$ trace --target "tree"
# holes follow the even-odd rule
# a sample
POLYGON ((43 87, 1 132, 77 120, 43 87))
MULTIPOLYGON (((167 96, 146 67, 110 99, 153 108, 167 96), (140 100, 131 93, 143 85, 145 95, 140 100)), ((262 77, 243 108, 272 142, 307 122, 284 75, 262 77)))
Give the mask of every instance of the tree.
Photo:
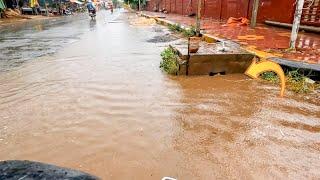
MULTIPOLYGON (((139 5, 139 0, 125 0, 123 1, 127 4, 130 4, 131 8, 136 9, 138 9, 139 5)), ((141 10, 142 8, 142 7, 146 5, 146 0, 140 0, 141 6, 141 10)))

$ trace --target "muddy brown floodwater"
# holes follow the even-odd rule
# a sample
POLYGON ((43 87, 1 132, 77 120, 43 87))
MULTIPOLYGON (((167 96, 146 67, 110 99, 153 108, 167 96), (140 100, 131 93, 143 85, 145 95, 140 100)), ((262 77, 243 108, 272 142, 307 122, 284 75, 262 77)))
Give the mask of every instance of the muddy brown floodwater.
POLYGON ((185 77, 170 77, 159 71, 160 53, 166 43, 150 43, 149 40, 166 32, 162 27, 156 25, 148 26, 136 26, 128 24, 128 18, 135 18, 134 14, 123 13, 115 13, 113 20, 109 22, 101 16, 104 12, 100 12, 96 22, 82 21, 89 31, 81 35, 78 41, 69 44, 51 56, 43 56, 24 63, 20 66, 0 73, 0 160, 25 159, 44 162, 85 171, 105 179, 159 179, 165 175, 181 179, 318 179, 320 175, 320 104, 319 99, 287 92, 286 98, 278 98, 279 87, 249 79, 241 74, 211 77, 207 76, 185 77))

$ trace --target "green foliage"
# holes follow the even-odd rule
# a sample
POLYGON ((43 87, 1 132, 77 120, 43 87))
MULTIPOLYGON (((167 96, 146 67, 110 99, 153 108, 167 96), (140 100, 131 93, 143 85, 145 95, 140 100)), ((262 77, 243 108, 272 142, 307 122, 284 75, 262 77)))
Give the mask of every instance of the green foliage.
POLYGON ((260 77, 265 80, 268 81, 272 82, 273 83, 279 83, 279 79, 276 73, 274 72, 269 71, 271 72, 266 72, 262 73, 260 77))
POLYGON ((169 30, 173 31, 174 32, 182 32, 183 30, 180 24, 171 24, 173 25, 169 24, 168 26, 169 30))
MULTIPOLYGON (((303 73, 299 72, 298 68, 297 70, 294 70, 286 72, 286 82, 287 88, 297 93, 309 93, 315 90, 320 89, 320 85, 316 83, 308 83, 307 81, 308 77, 303 75, 303 73)), ((264 72, 266 73, 262 73, 260 77, 263 79, 273 83, 279 83, 280 81, 276 73, 272 72, 264 72)))
POLYGON ((314 85, 306 82, 306 78, 308 78, 302 75, 304 74, 299 73, 298 70, 293 70, 295 71, 289 71, 287 74, 287 83, 289 88, 293 91, 297 93, 308 93, 314 90, 314 85))
POLYGON ((161 53, 162 61, 160 63, 160 68, 164 71, 169 74, 176 75, 179 69, 179 67, 177 63, 177 57, 173 49, 171 48, 167 48, 161 53))
POLYGON ((294 71, 289 71, 287 72, 287 76, 293 81, 298 81, 296 82, 304 80, 305 76, 304 78, 303 74, 299 73, 299 71, 297 70, 292 70, 294 71))
POLYGON ((115 8, 119 7, 121 3, 120 2, 119 0, 112 0, 113 8, 115 8))
MULTIPOLYGON (((127 4, 130 4, 131 8, 136 9, 138 9, 139 5, 139 0, 125 0, 123 1, 127 4)), ((140 0, 141 6, 141 8, 146 5, 146 0, 140 0)))
POLYGON ((183 35, 186 37, 192 37, 196 35, 196 30, 194 26, 190 26, 192 27, 183 30, 183 35))
POLYGON ((174 32, 181 33, 186 37, 191 37, 196 35, 196 30, 194 26, 189 27, 191 28, 185 28, 187 29, 182 28, 180 24, 169 24, 168 26, 169 30, 174 32))

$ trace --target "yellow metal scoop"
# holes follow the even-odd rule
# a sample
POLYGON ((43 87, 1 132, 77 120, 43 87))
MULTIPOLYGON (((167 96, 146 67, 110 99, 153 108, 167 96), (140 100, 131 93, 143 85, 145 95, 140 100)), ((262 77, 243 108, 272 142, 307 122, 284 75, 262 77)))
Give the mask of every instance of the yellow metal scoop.
POLYGON ((265 72, 272 71, 276 73, 280 79, 281 83, 281 89, 280 96, 282 97, 284 96, 285 88, 285 77, 284 72, 281 66, 278 64, 274 62, 270 61, 266 59, 262 59, 261 61, 257 62, 255 58, 254 58, 251 65, 249 67, 246 71, 245 74, 255 79, 257 79, 261 73, 265 72))

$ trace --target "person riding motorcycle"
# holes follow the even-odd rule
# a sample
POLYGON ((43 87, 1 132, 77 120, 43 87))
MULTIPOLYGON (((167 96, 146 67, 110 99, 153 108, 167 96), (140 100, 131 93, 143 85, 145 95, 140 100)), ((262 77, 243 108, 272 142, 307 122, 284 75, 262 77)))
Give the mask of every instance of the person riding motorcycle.
POLYGON ((110 4, 110 10, 112 14, 113 12, 113 4, 110 4))
POLYGON ((93 2, 91 1, 93 0, 88 0, 87 6, 89 14, 91 12, 94 14, 96 14, 96 8, 93 2))

